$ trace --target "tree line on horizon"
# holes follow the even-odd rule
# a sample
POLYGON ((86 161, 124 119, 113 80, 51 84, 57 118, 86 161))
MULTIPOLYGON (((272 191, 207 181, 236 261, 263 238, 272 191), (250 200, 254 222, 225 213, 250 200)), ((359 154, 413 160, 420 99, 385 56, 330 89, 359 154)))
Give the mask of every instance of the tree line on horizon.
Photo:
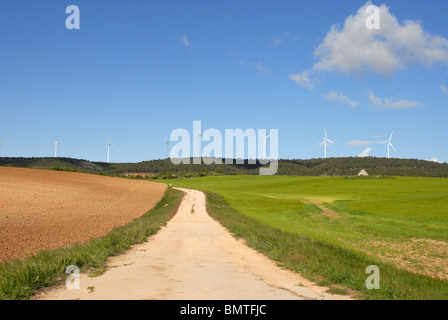
MULTIPOLYGON (((259 169, 262 165, 258 160, 251 164, 247 159, 242 163, 225 164, 225 158, 222 164, 183 164, 175 165, 168 159, 144 161, 137 163, 115 163, 93 162, 87 160, 67 158, 0 158, 0 166, 20 167, 42 169, 51 169, 61 171, 71 171, 109 175, 125 175, 131 173, 141 173, 153 179, 175 177, 192 177, 210 175, 259 175, 259 169)), ((415 159, 383 158, 369 157, 365 158, 353 157, 344 157, 340 158, 314 159, 301 160, 297 159, 279 159, 277 175, 306 176, 350 176, 357 175, 359 171, 364 169, 371 175, 408 176, 437 177, 448 177, 448 164, 415 159)))

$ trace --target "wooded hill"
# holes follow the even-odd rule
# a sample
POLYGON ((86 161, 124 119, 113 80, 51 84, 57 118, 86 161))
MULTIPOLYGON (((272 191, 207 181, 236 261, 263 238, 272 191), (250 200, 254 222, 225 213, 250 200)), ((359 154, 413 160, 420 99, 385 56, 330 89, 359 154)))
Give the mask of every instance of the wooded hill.
MULTIPOLYGON (((247 160, 242 164, 224 164, 226 160, 222 160, 223 164, 183 164, 175 165, 168 159, 147 161, 136 163, 115 163, 93 162, 86 160, 67 158, 0 158, 0 166, 5 166, 70 171, 111 175, 122 175, 132 173, 144 173, 153 178, 165 178, 174 176, 181 177, 189 177, 219 174, 228 175, 259 175, 259 169, 262 165, 258 162, 254 164, 248 164, 247 160)), ((348 176, 357 175, 362 168, 367 171, 369 175, 405 176, 440 177, 448 177, 448 164, 414 159, 382 158, 369 157, 365 158, 353 157, 345 157, 343 158, 313 159, 305 160, 283 159, 279 160, 277 175, 320 176, 348 176)))

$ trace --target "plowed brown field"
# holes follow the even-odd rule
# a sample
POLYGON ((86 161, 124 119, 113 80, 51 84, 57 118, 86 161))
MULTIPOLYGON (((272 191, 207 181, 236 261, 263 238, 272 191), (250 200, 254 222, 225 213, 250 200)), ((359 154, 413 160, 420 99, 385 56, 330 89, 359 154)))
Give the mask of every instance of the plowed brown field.
POLYGON ((167 186, 159 183, 123 179, 85 174, 32 169, 0 167, 0 263, 12 259, 22 258, 30 254, 34 254, 40 251, 87 241, 107 234, 115 227, 124 225, 146 213, 162 198, 167 186))

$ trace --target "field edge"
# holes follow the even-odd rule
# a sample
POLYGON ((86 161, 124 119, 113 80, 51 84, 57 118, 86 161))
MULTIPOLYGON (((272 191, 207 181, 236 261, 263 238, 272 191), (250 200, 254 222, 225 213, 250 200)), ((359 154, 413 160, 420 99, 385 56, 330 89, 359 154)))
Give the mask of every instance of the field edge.
POLYGON ((67 267, 71 265, 77 266, 81 272, 88 272, 94 274, 104 272, 107 258, 125 252, 133 245, 145 242, 147 238, 158 232, 175 214, 183 196, 183 192, 169 187, 160 201, 144 215, 123 226, 115 228, 105 236, 94 239, 86 243, 63 247, 52 250, 42 251, 36 255, 21 259, 7 261, 0 265, 0 300, 22 300, 30 298, 40 289, 46 288, 65 280, 69 276, 65 272, 67 267))

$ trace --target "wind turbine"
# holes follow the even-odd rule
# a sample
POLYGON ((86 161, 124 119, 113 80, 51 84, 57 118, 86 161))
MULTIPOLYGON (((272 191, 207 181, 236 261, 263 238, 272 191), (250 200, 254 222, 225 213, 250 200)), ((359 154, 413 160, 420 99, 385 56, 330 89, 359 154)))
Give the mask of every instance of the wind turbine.
POLYGON ((336 143, 332 141, 327 138, 327 135, 326 128, 324 128, 325 134, 325 135, 324 139, 320 145, 320 146, 324 145, 324 156, 326 160, 327 156, 327 152, 326 150, 327 146, 327 142, 330 143, 334 144, 336 143))
POLYGON ((260 132, 258 133, 262 136, 263 140, 263 160, 267 159, 266 158, 266 142, 267 138, 268 138, 273 134, 268 134, 270 135, 266 136, 260 132))
POLYGON ((170 158, 169 157, 169 148, 170 140, 166 139, 165 142, 167 147, 166 152, 166 159, 170 158))
POLYGON ((388 158, 390 158, 390 147, 392 147, 395 151, 396 152, 397 152, 393 145, 392 145, 391 141, 393 133, 393 130, 390 136, 389 140, 381 142, 379 143, 382 144, 387 143, 387 148, 388 158))
POLYGON ((1 138, 0 139, 0 157, 1 155, 1 147, 3 142, 1 138))
MULTIPOLYGON (((203 123, 204 122, 200 121, 200 129, 201 131, 195 139, 199 139, 199 159, 201 159, 200 161, 202 161, 202 149, 203 133, 204 132, 203 127, 203 123)), ((193 153, 193 162, 195 161, 194 158, 194 150, 193 153)), ((194 146, 193 147, 194 149, 194 146)))
POLYGON ((110 161, 110 147, 111 145, 115 145, 115 144, 110 142, 110 138, 108 136, 108 141, 107 146, 108 144, 107 159, 107 163, 111 162, 110 161))
POLYGON ((196 139, 201 138, 201 142, 202 141, 203 135, 203 130, 204 132, 203 127, 203 123, 204 122, 200 121, 201 129, 200 127, 201 131, 196 138, 196 139))
POLYGON ((54 142, 55 146, 55 159, 57 156, 57 152, 59 141, 56 141, 54 142))

